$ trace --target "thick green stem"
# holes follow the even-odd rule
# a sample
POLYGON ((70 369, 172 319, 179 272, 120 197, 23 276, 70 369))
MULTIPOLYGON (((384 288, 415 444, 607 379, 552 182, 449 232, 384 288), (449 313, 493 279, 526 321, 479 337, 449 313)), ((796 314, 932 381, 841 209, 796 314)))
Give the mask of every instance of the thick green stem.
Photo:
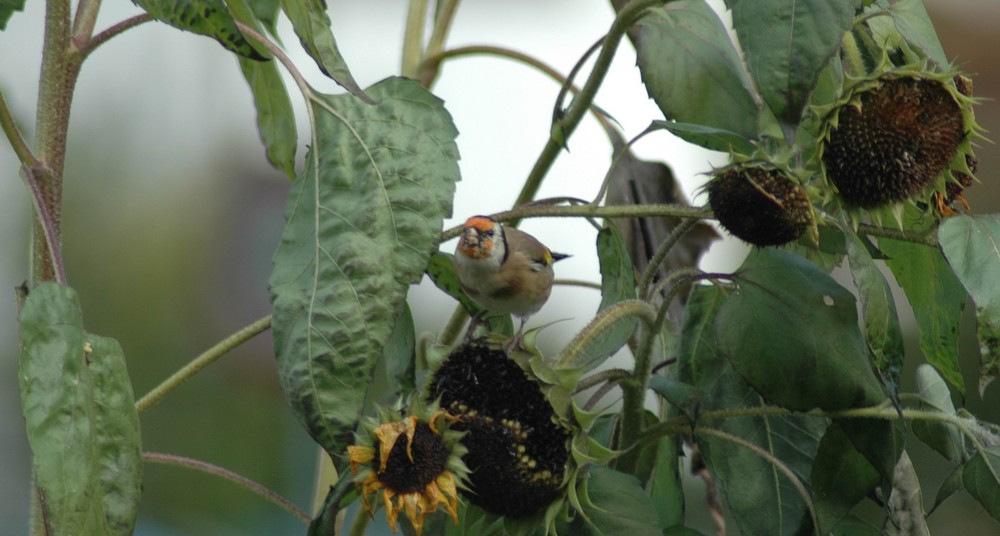
MULTIPOLYGON (((617 49, 624 34, 641 16, 645 10, 662 4, 664 0, 634 0, 619 12, 608 33, 601 51, 595 61, 595 65, 583 87, 565 113, 553 127, 548 141, 542 150, 516 201, 515 206, 526 204, 534 199, 542 182, 565 143, 578 125, 583 116, 591 106, 598 90, 609 69, 617 49)), ((515 220, 511 225, 517 225, 515 220)))
POLYGON ((5 134, 16 156, 23 166, 29 168, 37 168, 39 163, 18 128, 15 120, 10 109, 5 100, 2 89, 0 89, 0 126, 5 134))
POLYGON ((245 327, 221 341, 193 360, 136 402, 136 409, 140 414, 161 400, 171 392, 196 374, 205 367, 246 341, 269 328, 271 324, 271 316, 267 316, 245 327))
POLYGON ((626 300, 610 306, 594 319, 571 340, 563 350, 557 359, 557 368, 565 368, 575 366, 578 359, 583 355, 584 351, 594 343, 600 335, 618 321, 630 317, 637 317, 647 324, 652 323, 657 313, 647 302, 640 300, 626 300))
POLYGON ((80 46, 91 38, 101 4, 101 0, 80 0, 77 7, 76 15, 73 22, 72 37, 72 41, 74 48, 80 48, 80 46))

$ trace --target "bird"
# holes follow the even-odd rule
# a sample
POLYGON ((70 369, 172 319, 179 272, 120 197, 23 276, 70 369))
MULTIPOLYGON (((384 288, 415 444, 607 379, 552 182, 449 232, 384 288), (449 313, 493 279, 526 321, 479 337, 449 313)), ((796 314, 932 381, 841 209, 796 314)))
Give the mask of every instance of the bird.
MULTIPOLYGON (((554 278, 553 263, 570 256, 553 252, 534 237, 513 227, 506 227, 490 217, 478 215, 467 219, 461 236, 456 247, 454 262, 460 285, 471 300, 481 307, 495 313, 512 314, 520 318, 520 327, 508 347, 513 348, 521 343, 525 324, 528 318, 539 311, 549 298, 554 278)), ((479 321, 475 318, 468 331, 470 335, 479 321)))

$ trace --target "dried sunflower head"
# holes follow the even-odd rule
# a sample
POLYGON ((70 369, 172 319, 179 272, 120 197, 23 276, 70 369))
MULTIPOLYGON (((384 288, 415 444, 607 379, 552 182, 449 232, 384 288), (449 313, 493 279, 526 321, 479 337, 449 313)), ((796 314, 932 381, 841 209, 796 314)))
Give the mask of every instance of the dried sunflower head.
POLYGON ((436 370, 429 385, 428 399, 436 401, 456 419, 451 428, 466 432, 461 441, 468 450, 462 458, 469 470, 468 489, 462 494, 472 503, 491 513, 516 518, 530 516, 544 509, 561 496, 564 490, 571 432, 555 413, 538 383, 527 375, 523 369, 502 350, 483 345, 468 344, 455 349, 436 370))
POLYGON ((748 243, 758 246, 776 246, 799 239, 814 223, 812 204, 805 190, 790 173, 767 164, 747 162, 720 169, 706 186, 710 205, 716 218, 728 232, 748 243))
POLYGON ((844 83, 843 97, 827 108, 820 136, 820 158, 825 179, 836 191, 845 207, 856 216, 866 211, 878 225, 888 214, 900 220, 904 201, 924 208, 935 207, 940 215, 954 214, 947 206, 973 179, 975 158, 972 151, 972 138, 981 134, 972 112, 971 81, 955 72, 937 72, 929 67, 926 61, 916 58, 909 64, 899 67, 892 64, 887 55, 871 73, 860 77, 848 77, 844 83))
POLYGON ((357 444, 348 447, 349 462, 367 511, 373 514, 375 507, 369 497, 380 491, 390 528, 396 532, 399 513, 404 511, 417 534, 421 534, 426 517, 441 507, 458 523, 457 502, 457 490, 467 471, 460 458, 464 451, 458 441, 461 434, 448 428, 450 418, 444 411, 435 410, 429 416, 411 415, 404 418, 393 412, 383 412, 378 421, 366 423, 357 444))

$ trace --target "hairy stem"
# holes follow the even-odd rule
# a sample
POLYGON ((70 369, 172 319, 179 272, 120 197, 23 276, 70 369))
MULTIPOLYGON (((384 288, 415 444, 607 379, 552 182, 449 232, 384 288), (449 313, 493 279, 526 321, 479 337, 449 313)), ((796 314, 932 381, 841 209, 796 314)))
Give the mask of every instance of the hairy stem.
POLYGON ((37 168, 40 164, 30 149, 17 126, 16 122, 9 107, 6 102, 2 89, 0 89, 0 126, 5 134, 16 156, 23 166, 29 168, 37 168))
POLYGON ((141 413, 148 409, 207 366, 215 361, 241 344, 268 329, 271 324, 271 315, 258 320, 234 333, 213 346, 176 372, 136 402, 136 410, 141 413))
POLYGON ((630 317, 637 317, 647 324, 652 324, 656 315, 655 309, 647 303, 641 300, 624 300, 613 305, 604 310, 574 337, 565 347, 557 359, 557 368, 564 368, 576 366, 578 361, 583 355, 584 351, 590 347, 597 339, 603 333, 619 320, 630 317))
POLYGON ((154 452, 143 452, 143 460, 148 463, 155 463, 182 467, 199 471, 222 478, 259 495, 270 502, 290 513, 307 525, 311 522, 310 515, 276 492, 252 480, 232 471, 210 463, 194 459, 176 455, 154 452))
POLYGON ((678 241, 701 220, 693 218, 681 221, 671 232, 667 238, 660 246, 649 261, 645 270, 642 274, 638 286, 638 295, 649 298, 649 287, 653 280, 661 264, 666 260, 667 256, 678 241))
POLYGON ((98 47, 106 42, 113 37, 144 23, 154 20, 152 16, 146 12, 117 23, 82 43, 78 45, 78 55, 86 57, 98 47))

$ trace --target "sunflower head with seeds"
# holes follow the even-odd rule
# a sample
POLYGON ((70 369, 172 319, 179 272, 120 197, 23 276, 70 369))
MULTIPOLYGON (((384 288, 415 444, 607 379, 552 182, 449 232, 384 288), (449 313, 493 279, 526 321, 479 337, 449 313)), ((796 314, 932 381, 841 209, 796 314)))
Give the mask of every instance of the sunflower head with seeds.
POLYGON ((462 433, 449 429, 453 419, 446 412, 433 408, 415 408, 410 415, 403 417, 397 412, 382 410, 378 419, 366 422, 356 444, 348 447, 349 461, 366 510, 373 514, 378 505, 373 502, 372 495, 381 498, 390 528, 394 531, 398 530, 398 515, 403 511, 419 536, 422 532, 425 519, 440 507, 448 513, 454 522, 458 522, 457 490, 467 476, 468 471, 461 459, 466 449, 459 443, 462 433))

